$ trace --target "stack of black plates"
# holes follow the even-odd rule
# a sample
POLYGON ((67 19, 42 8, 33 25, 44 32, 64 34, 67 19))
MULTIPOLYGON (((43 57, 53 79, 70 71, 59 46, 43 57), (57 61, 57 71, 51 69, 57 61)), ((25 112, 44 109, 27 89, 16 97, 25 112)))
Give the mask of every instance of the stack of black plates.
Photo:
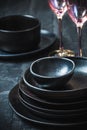
POLYGON ((62 90, 50 90, 41 88, 41 86, 37 85, 34 81, 29 71, 29 68, 27 69, 19 83, 10 91, 9 96, 10 105, 12 108, 16 113, 16 114, 25 119, 29 120, 29 121, 37 124, 49 126, 53 127, 55 126, 59 128, 69 128, 86 127, 87 121, 87 59, 85 58, 79 58, 73 57, 69 59, 72 59, 75 63, 76 67, 75 68, 74 74, 72 78, 68 83, 62 90))

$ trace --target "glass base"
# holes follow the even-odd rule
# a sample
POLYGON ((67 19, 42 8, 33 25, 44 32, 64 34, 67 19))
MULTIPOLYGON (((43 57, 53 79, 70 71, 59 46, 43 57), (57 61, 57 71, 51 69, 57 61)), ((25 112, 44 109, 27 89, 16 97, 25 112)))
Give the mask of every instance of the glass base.
POLYGON ((54 56, 63 57, 67 57, 65 56, 71 57, 75 56, 75 55, 74 51, 65 49, 63 50, 55 50, 49 53, 49 56, 54 56))

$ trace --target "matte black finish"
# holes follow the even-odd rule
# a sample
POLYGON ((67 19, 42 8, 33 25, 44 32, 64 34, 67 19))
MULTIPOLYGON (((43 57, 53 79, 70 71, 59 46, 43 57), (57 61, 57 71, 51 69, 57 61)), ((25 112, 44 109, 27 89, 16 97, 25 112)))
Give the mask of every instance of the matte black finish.
POLYGON ((10 105, 11 107, 17 115, 27 120, 36 124, 48 126, 57 126, 59 129, 59 127, 63 128, 67 128, 69 127, 73 128, 74 126, 76 129, 76 126, 81 126, 86 124, 87 122, 87 118, 86 114, 82 116, 78 116, 77 118, 71 118, 70 120, 66 119, 68 120, 60 120, 62 119, 58 120, 50 119, 49 120, 44 118, 39 117, 41 116, 37 116, 33 113, 35 112, 32 112, 31 107, 30 109, 24 106, 20 101, 18 94, 18 85, 16 86, 10 91, 9 96, 10 105))
MULTIPOLYGON (((33 54, 30 59, 30 54, 29 52, 24 55, 17 53, 17 55, 11 53, 5 53, 4 51, 0 52, 0 100, 0 130, 77 130, 81 129, 82 130, 86 130, 87 128, 87 122, 85 127, 84 123, 81 128, 81 123, 78 127, 71 125, 71 127, 66 128, 66 126, 62 124, 56 128, 55 129, 55 125, 53 129, 51 124, 49 129, 48 124, 45 129, 44 127, 44 121, 42 118, 38 118, 38 116, 34 116, 34 118, 30 117, 32 113, 30 111, 26 112, 28 110, 24 107, 17 107, 21 103, 17 102, 15 104, 15 101, 18 101, 14 99, 14 103, 15 105, 17 103, 16 108, 16 113, 21 114, 21 118, 18 116, 15 113, 10 107, 9 105, 8 96, 9 91, 18 83, 21 78, 21 77, 27 68, 31 64, 31 60, 39 58, 39 56, 43 56, 44 53, 46 57, 47 55, 51 50, 48 51, 48 47, 46 49, 40 53, 40 51, 36 50, 39 53, 31 53, 33 54), (35 126, 30 120, 38 122, 35 126), (29 121, 22 119, 22 116, 29 119, 27 120, 29 121), (41 123, 42 121, 42 125, 40 128, 40 121, 41 123), (25 60, 25 56, 26 58, 27 56, 26 61, 25 60), (18 59, 18 62, 15 60, 18 59), (62 127, 63 129, 60 128, 62 127)), ((55 17, 53 12, 51 11, 47 0, 0 0, 0 17, 9 15, 18 14, 28 14, 32 15, 36 17, 41 21, 42 29, 45 29, 56 34, 57 37, 58 35, 58 25, 56 17, 55 17)), ((62 24, 63 24, 62 28, 63 34, 62 39, 63 37, 64 48, 69 49, 71 49, 77 53, 78 53, 78 43, 76 26, 74 24, 69 18, 67 15, 65 15, 62 24)), ((83 56, 87 56, 87 24, 85 24, 82 33, 83 31, 82 40, 83 56)), ((84 80, 85 70, 83 75, 81 72, 79 73, 82 74, 82 81, 80 77, 80 80, 79 77, 80 75, 77 74, 76 79, 77 79, 75 83, 73 83, 73 88, 82 87, 82 83, 83 85, 84 89, 86 84, 87 74, 84 82, 84 80), (79 84, 79 85, 76 84, 80 83, 79 84)), ((41 47, 40 48, 41 51, 46 45, 48 46, 52 45, 49 40, 43 40, 43 37, 42 39, 43 42, 40 43, 41 47)), ((87 66, 87 57, 84 61, 83 58, 79 60, 81 60, 82 64, 78 61, 76 62, 79 62, 78 65, 81 64, 81 66, 85 66, 86 68, 85 63, 87 66)), ((56 41, 56 45, 55 47, 51 46, 53 50, 58 48, 58 44, 56 41)), ((87 0, 77 0, 77 1, 81 1, 82 4, 83 2, 84 1, 86 6, 87 0)), ((45 122, 47 125, 49 121, 45 120, 45 122)), ((48 39, 47 37, 44 39, 48 39)))
POLYGON ((80 117, 86 115, 87 115, 87 108, 79 109, 81 108, 77 109, 75 109, 69 110, 71 109, 65 110, 66 109, 60 110, 56 110, 56 108, 54 109, 45 108, 39 104, 36 103, 31 101, 32 100, 27 100, 27 101, 22 97, 20 92, 19 90, 18 95, 20 97, 18 97, 21 103, 27 108, 31 111, 37 116, 41 116, 39 117, 52 120, 54 119, 54 120, 58 119, 56 120, 62 120, 62 123, 64 121, 65 123, 67 119, 69 123, 70 120, 74 120, 74 121, 80 117))
POLYGON ((36 83, 37 83, 43 87, 43 88, 52 89, 62 89, 63 86, 69 81, 73 74, 75 67, 75 66, 74 62, 66 58, 49 57, 43 57, 45 58, 36 59, 38 60, 34 61, 33 62, 30 66, 30 72, 36 83))
POLYGON ((38 96, 47 100, 54 100, 55 103, 55 100, 60 100, 60 99, 64 101, 66 101, 68 98, 68 100, 72 100, 72 101, 77 99, 78 98, 82 98, 87 97, 87 70, 86 72, 87 68, 87 59, 85 58, 71 57, 73 58, 69 58, 75 62, 75 67, 74 74, 66 86, 63 87, 62 90, 52 90, 44 89, 41 85, 39 86, 36 84, 32 78, 31 74, 29 72, 29 67, 26 71, 23 77, 23 79, 25 83, 28 87, 29 90, 38 95, 38 96))
POLYGON ((39 20, 36 18, 32 16, 28 15, 8 15, 10 16, 1 17, 0 20, 0 49, 5 51, 13 53, 24 52, 29 51, 36 48, 38 45, 40 41, 40 30, 41 26, 39 20))
MULTIPOLYGON (((40 98, 36 95, 38 94, 35 94, 30 91, 29 90, 27 86, 26 87, 26 83, 25 85, 22 79, 19 84, 19 92, 22 99, 23 97, 23 100, 29 104, 35 105, 35 104, 40 107, 43 108, 48 109, 50 109, 46 111, 50 111, 51 108, 51 110, 53 109, 58 110, 59 114, 60 113, 64 111, 64 113, 68 112, 65 110, 75 110, 74 113, 75 113, 76 110, 76 112, 77 114, 76 108, 77 110, 80 109, 80 111, 85 108, 87 107, 87 97, 83 98, 74 98, 76 99, 72 101, 72 99, 69 100, 68 98, 66 101, 63 99, 57 100, 54 102, 51 101, 53 100, 48 101, 45 99, 40 98)), ((71 112, 72 114, 72 111, 71 112)))
POLYGON ((40 37, 40 42, 37 47, 38 48, 34 48, 34 49, 27 52, 16 53, 12 53, 6 52, 0 50, 0 58, 4 60, 5 58, 5 60, 10 59, 18 59, 23 58, 23 59, 27 57, 33 57, 31 56, 35 57, 36 55, 40 55, 49 51, 54 45, 57 39, 55 34, 50 32, 46 30, 42 30, 44 29, 40 30, 40 34, 41 38, 40 37))

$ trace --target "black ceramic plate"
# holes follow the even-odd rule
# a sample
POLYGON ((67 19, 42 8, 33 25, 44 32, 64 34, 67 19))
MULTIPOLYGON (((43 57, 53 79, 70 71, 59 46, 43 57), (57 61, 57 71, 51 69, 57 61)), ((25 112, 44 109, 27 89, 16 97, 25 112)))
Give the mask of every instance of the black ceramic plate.
POLYGON ((38 108, 36 104, 36 107, 33 103, 33 105, 29 103, 28 103, 21 97, 20 90, 18 95, 20 96, 18 97, 21 103, 33 113, 37 116, 41 116, 39 117, 52 120, 54 119, 55 120, 62 120, 62 122, 68 121, 68 123, 71 119, 73 123, 73 119, 75 121, 76 119, 77 121, 79 117, 81 120, 82 115, 84 118, 84 114, 86 117, 87 114, 87 110, 86 112, 82 111, 84 112, 79 111, 79 114, 77 110, 77 113, 74 109, 73 114, 71 110, 71 114, 69 110, 68 109, 69 113, 68 112, 67 113, 65 109, 65 113, 67 114, 64 114, 64 110, 62 115, 62 111, 58 113, 55 112, 54 114, 53 112, 46 110, 48 111, 45 110, 44 112, 43 108, 40 109, 39 105, 38 108))
POLYGON ((66 110, 62 108, 62 110, 60 109, 61 110, 56 110, 56 108, 54 109, 45 108, 39 104, 36 103, 31 101, 32 100, 27 100, 27 101, 24 99, 23 98, 19 90, 19 98, 22 103, 23 104, 25 104, 23 105, 30 109, 31 108, 34 112, 35 110, 35 113, 39 115, 40 113, 40 116, 44 117, 44 115, 46 119, 46 117, 50 118, 48 117, 56 119, 55 118, 59 119, 57 118, 63 119, 67 119, 68 120, 69 119, 70 121, 70 118, 75 119, 73 118, 78 118, 79 115, 79 117, 85 115, 83 114, 87 115, 87 109, 82 108, 84 109, 78 109, 70 110, 68 109, 66 110))
POLYGON ((78 101, 73 102, 69 101, 71 102, 61 102, 61 100, 56 101, 58 102, 47 101, 44 99, 40 99, 42 98, 36 97, 38 96, 33 93, 29 91, 28 87, 24 84, 23 80, 21 80, 19 84, 19 90, 22 97, 27 103, 30 102, 28 103, 32 102, 30 103, 37 104, 40 108, 40 106, 47 109, 51 109, 62 110, 72 110, 84 108, 87 108, 87 98, 86 98, 83 100, 78 99, 78 101))
POLYGON ((34 50, 28 52, 22 53, 11 53, 5 52, 0 50, 0 58, 3 59, 17 58, 24 57, 25 56, 26 58, 26 56, 30 57, 34 55, 39 54, 41 52, 43 52, 47 50, 48 49, 50 49, 55 42, 56 41, 56 37, 55 34, 48 32, 50 31, 45 30, 41 30, 41 40, 39 45, 38 48, 37 48, 34 50))
POLYGON ((50 90, 41 88, 41 86, 37 86, 33 80, 32 81, 32 77, 29 71, 29 67, 26 71, 23 76, 23 79, 25 83, 28 87, 29 91, 30 91, 35 94, 41 98, 48 100, 53 100, 55 102, 56 99, 57 101, 60 100, 65 102, 70 101, 68 102, 73 101, 75 101, 79 99, 80 97, 81 101, 83 97, 84 98, 86 97, 87 99, 87 58, 71 57, 73 58, 69 58, 72 59, 74 61, 76 66, 75 67, 74 74, 66 86, 64 86, 64 89, 60 90, 50 90))
POLYGON ((16 114, 25 119, 36 124, 50 126, 65 127, 63 128, 70 127, 70 125, 72 129, 73 126, 77 127, 75 126, 85 125, 87 122, 87 115, 84 115, 84 117, 79 118, 74 121, 74 119, 72 122, 71 118, 69 122, 68 121, 56 120, 49 120, 44 118, 40 118, 40 116, 36 116, 27 108, 21 103, 18 97, 18 85, 16 86, 10 91, 9 96, 9 102, 11 107, 14 111, 15 113, 16 111, 16 114))

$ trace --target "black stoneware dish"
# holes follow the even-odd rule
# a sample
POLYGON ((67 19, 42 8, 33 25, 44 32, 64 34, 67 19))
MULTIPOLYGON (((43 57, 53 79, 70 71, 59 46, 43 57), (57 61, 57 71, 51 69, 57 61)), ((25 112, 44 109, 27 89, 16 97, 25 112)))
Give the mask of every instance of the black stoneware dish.
POLYGON ((36 83, 37 83, 41 85, 42 85, 43 88, 52 89, 62 89, 63 86, 69 81, 73 74, 75 67, 75 65, 73 61, 69 59, 65 58, 49 57, 46 57, 38 59, 33 62, 32 63, 30 66, 30 72, 32 76, 36 83))
POLYGON ((36 18, 32 16, 28 15, 8 15, 10 16, 5 16, 0 18, 0 49, 7 52, 14 53, 26 52, 36 48, 38 45, 40 41, 40 30, 41 26, 39 20, 36 18))
POLYGON ((39 56, 43 56, 43 54, 46 54, 47 55, 51 49, 52 48, 54 47, 57 40, 56 35, 55 34, 50 32, 47 30, 45 30, 41 29, 40 32, 40 42, 37 47, 38 48, 35 48, 32 50, 25 52, 18 53, 20 52, 16 53, 11 53, 4 51, 0 50, 0 59, 7 60, 12 59, 10 60, 21 59, 26 59, 28 56, 28 58, 32 58, 33 57, 34 58, 38 56, 39 54, 39 56))
POLYGON ((63 130, 63 129, 65 130, 66 127, 66 129, 71 128, 78 128, 82 127, 80 128, 85 128, 85 126, 87 123, 87 114, 84 115, 79 117, 79 116, 76 118, 72 118, 72 116, 70 120, 63 120, 57 119, 59 120, 54 119, 50 119, 52 120, 46 118, 42 118, 34 113, 33 109, 30 108, 30 109, 24 106, 20 101, 18 94, 18 90, 19 86, 18 88, 19 85, 17 85, 10 91, 9 96, 9 103, 12 109, 17 115, 26 120, 31 122, 32 123, 33 123, 40 126, 46 126, 47 129, 49 125, 49 128, 61 128, 63 130))
POLYGON ((49 101, 49 100, 55 102, 59 100, 60 102, 60 100, 64 102, 77 101, 79 100, 77 99, 82 100, 84 100, 86 98, 87 100, 87 58, 70 57, 70 59, 74 61, 75 65, 75 68, 74 73, 72 77, 68 83, 61 89, 63 90, 50 90, 43 88, 40 84, 40 86, 35 83, 29 71, 31 69, 29 68, 27 69, 23 75, 23 80, 24 82, 27 86, 29 90, 30 91, 39 97, 49 101))
POLYGON ((37 116, 39 116, 43 118, 52 120, 55 119, 64 121, 68 120, 66 121, 75 120, 77 119, 75 118, 81 118, 81 116, 87 115, 87 108, 85 109, 86 108, 80 109, 76 109, 72 110, 74 109, 70 110, 69 109, 67 110, 62 109, 64 110, 56 110, 56 108, 54 109, 50 109, 42 107, 41 105, 31 101, 32 100, 27 100, 27 101, 23 99, 23 97, 21 95, 20 91, 18 91, 18 96, 20 97, 18 97, 21 103, 32 112, 37 116))
POLYGON ((39 107, 42 106, 40 107, 48 109, 63 110, 73 110, 80 109, 81 110, 83 108, 87 108, 87 98, 84 99, 78 98, 78 101, 77 99, 74 101, 70 100, 69 102, 67 98, 67 102, 59 100, 55 101, 57 102, 48 101, 45 99, 40 98, 36 95, 38 94, 35 94, 30 91, 29 90, 27 86, 26 87, 26 83, 25 85, 22 78, 21 81, 19 83, 19 91, 20 95, 23 99, 24 101, 30 104, 30 102, 35 105, 36 103, 39 107))

